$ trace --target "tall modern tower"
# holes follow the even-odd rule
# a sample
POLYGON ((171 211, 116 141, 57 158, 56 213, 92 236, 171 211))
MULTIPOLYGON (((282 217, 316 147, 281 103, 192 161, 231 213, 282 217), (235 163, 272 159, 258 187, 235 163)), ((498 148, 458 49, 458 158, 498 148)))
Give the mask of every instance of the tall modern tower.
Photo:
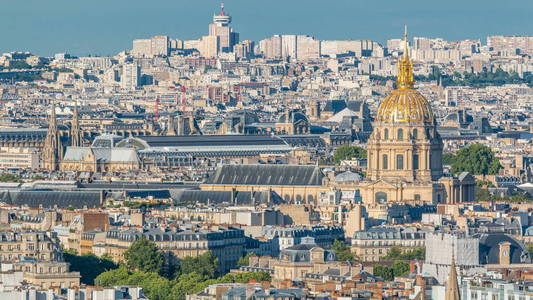
POLYGON ((224 3, 222 0, 221 5, 221 11, 213 16, 213 24, 209 24, 209 36, 214 37, 214 36, 218 37, 219 41, 219 52, 233 52, 233 48, 239 41, 239 37, 238 33, 234 32, 230 25, 232 20, 231 16, 226 13, 224 9, 224 3))

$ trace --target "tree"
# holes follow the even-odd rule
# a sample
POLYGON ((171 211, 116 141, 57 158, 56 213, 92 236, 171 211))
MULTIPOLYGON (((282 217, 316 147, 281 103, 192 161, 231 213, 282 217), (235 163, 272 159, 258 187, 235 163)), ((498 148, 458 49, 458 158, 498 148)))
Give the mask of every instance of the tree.
POLYGON ((392 265, 392 269, 394 277, 404 276, 408 274, 409 274, 410 269, 410 265, 406 262, 402 261, 397 261, 392 265))
POLYGON ((445 153, 443 153, 442 161, 444 165, 452 165, 454 163, 455 159, 455 155, 453 153, 447 152, 445 153))
POLYGON ((161 274, 163 270, 164 261, 164 257, 163 253, 153 242, 149 241, 144 237, 142 237, 136 241, 124 252, 124 256, 126 263, 127 267, 131 270, 137 271, 150 272, 161 274))
POLYGON ((81 277, 80 281, 85 284, 94 285, 94 281, 97 276, 104 272, 118 268, 116 264, 110 260, 106 258, 100 258, 92 254, 87 254, 79 256, 73 253, 65 252, 64 254, 64 258, 66 262, 70 263, 70 268, 72 271, 76 271, 80 272, 81 277))
POLYGON ((382 265, 375 265, 373 268, 373 274, 376 276, 380 277, 386 281, 390 281, 394 279, 394 274, 392 268, 382 265))
POLYGON ((270 281, 272 277, 265 271, 257 272, 230 273, 218 278, 209 279, 195 272, 183 274, 174 280, 169 280, 155 273, 137 272, 132 272, 121 266, 120 268, 108 271, 101 274, 95 279, 95 284, 104 286, 127 285, 134 285, 142 287, 145 294, 149 299, 160 300, 184 300, 187 294, 197 293, 203 290, 208 286, 212 284, 223 283, 241 283, 270 281))
POLYGON ((386 256, 383 257, 383 260, 389 261, 404 260, 421 260, 425 258, 425 248, 421 247, 415 248, 413 250, 402 252, 400 247, 396 246, 394 246, 389 249, 389 251, 386 256))
POLYGON ((143 291, 149 299, 154 300, 166 300, 171 291, 172 286, 171 282, 167 279, 155 273, 136 272, 131 275, 127 280, 127 285, 141 286, 143 287, 143 291))
POLYGON ((394 280, 394 277, 404 276, 408 274, 409 274, 410 269, 410 265, 407 263, 403 261, 395 261, 391 267, 386 266, 382 265, 375 265, 374 267, 373 274, 380 277, 386 281, 390 281, 394 280))
POLYGON ((112 270, 102 273, 96 277, 94 281, 96 285, 105 286, 112 286, 124 284, 126 283, 128 279, 131 274, 125 267, 122 266, 117 269, 112 270))
POLYGON ((363 159, 367 157, 367 151, 363 148, 358 146, 342 145, 337 148, 334 154, 333 158, 334 164, 338 164, 343 160, 351 159, 352 158, 363 159))
POLYGON ((9 173, 5 173, 0 175, 0 182, 21 182, 21 179, 17 176, 9 173))
POLYGON ((351 250, 349 246, 343 242, 339 240, 335 240, 332 246, 331 245, 331 250, 334 250, 336 254, 337 260, 342 261, 349 261, 353 262, 358 260, 355 254, 352 253, 351 250))
POLYGON ((217 258, 213 255, 211 251, 205 253, 196 257, 187 257, 183 259, 180 263, 180 273, 183 274, 196 273, 207 278, 215 278, 218 269, 219 263, 217 258))
POLYGON ((250 257, 254 257, 257 256, 253 253, 247 253, 247 254, 241 257, 237 262, 237 266, 248 266, 249 264, 249 259, 250 257))
POLYGON ((497 174, 500 169, 502 168, 498 160, 490 148, 486 146, 478 144, 473 144, 469 146, 461 149, 457 153, 452 165, 452 173, 457 174, 465 171, 477 175, 497 174))

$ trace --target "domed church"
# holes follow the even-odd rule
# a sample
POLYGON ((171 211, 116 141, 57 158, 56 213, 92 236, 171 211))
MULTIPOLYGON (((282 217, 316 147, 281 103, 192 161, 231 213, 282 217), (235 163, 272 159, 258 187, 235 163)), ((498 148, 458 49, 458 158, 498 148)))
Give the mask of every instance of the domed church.
POLYGON ((406 33, 404 39, 404 52, 398 63, 398 74, 396 84, 396 89, 386 96, 380 104, 373 126, 373 131, 367 143, 368 153, 367 180, 360 182, 360 193, 365 204, 377 204, 395 202, 418 204, 454 203, 458 202, 473 201, 475 193, 475 180, 470 174, 464 173, 457 177, 443 176, 442 158, 443 148, 442 140, 437 130, 437 123, 430 104, 424 96, 414 88, 413 63, 409 56, 409 47, 406 33))

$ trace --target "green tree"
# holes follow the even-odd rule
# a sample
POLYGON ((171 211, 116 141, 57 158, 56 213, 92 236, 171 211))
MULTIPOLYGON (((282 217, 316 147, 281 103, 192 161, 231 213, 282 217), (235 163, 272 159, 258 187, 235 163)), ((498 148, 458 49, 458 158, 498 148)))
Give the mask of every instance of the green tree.
POLYGON ((196 273, 207 278, 215 278, 218 269, 219 263, 217 258, 213 255, 211 251, 205 253, 196 257, 185 257, 180 263, 179 269, 181 274, 187 274, 195 272, 196 273))
POLYGON ((13 174, 7 173, 5 173, 0 175, 0 182, 21 182, 21 179, 17 176, 13 174))
POLYGON ((394 280, 394 277, 404 276, 408 274, 409 274, 410 269, 410 265, 407 263, 403 261, 395 261, 392 266, 379 265, 375 265, 374 267, 373 274, 380 277, 386 281, 390 281, 394 280))
POLYGON ((489 147, 479 144, 473 144, 469 146, 461 149, 457 153, 457 154, 452 165, 452 173, 457 174, 465 171, 477 175, 497 174, 502 167, 492 151, 489 147))
POLYGON ((408 274, 409 274, 410 269, 410 265, 406 262, 402 261, 397 261, 391 266, 394 277, 404 276, 408 274))
POLYGON ((144 292, 149 299, 162 300, 184 300, 187 294, 197 293, 203 290, 208 286, 212 284, 223 283, 247 283, 253 281, 258 282, 267 281, 271 281, 270 275, 266 272, 256 272, 230 273, 218 278, 209 279, 205 276, 201 275, 196 272, 187 273, 181 275, 174 280, 169 280, 155 273, 136 272, 132 272, 124 267, 108 271, 101 274, 95 279, 95 283, 102 286, 125 285, 134 285, 141 286, 144 292))
POLYGON ((109 286, 120 285, 125 284, 132 273, 125 268, 126 267, 121 266, 119 268, 107 271, 97 276, 94 281, 96 285, 105 286, 109 286))
POLYGON ((104 272, 118 268, 116 264, 110 260, 105 258, 100 258, 92 254, 87 254, 79 256, 73 253, 65 252, 63 256, 66 262, 70 263, 70 268, 72 271, 76 271, 80 272, 81 277, 80 281, 85 284, 94 285, 94 281, 97 276, 104 272))
POLYGON ((349 246, 345 243, 339 240, 335 240, 332 246, 331 245, 331 250, 334 250, 338 261, 349 261, 353 262, 358 260, 355 254, 351 252, 351 250, 349 246))
POLYGON ((357 146, 346 145, 338 146, 333 156, 333 163, 338 164, 343 160, 351 159, 352 158, 363 159, 367 157, 367 152, 364 148, 357 146))
POLYGON ((400 247, 396 246, 394 246, 389 249, 389 251, 386 256, 383 257, 383 260, 389 261, 404 260, 421 260, 425 258, 425 248, 421 247, 415 248, 411 250, 403 252, 402 252, 400 247))
POLYGON ((136 241, 124 252, 124 256, 127 266, 130 270, 146 272, 151 272, 161 274, 163 270, 164 261, 165 263, 163 252, 152 242, 147 240, 145 237, 141 237, 140 239, 136 241))
POLYGON ((444 165, 452 165, 455 161, 455 157, 456 157, 453 153, 447 152, 445 153, 443 153, 442 161, 444 165))
POLYGON ((247 253, 247 254, 241 257, 237 262, 237 266, 247 266, 249 265, 249 261, 250 257, 254 257, 257 256, 253 253, 247 253))
POLYGON ((137 272, 131 275, 127 280, 127 285, 141 286, 144 292, 148 299, 155 300, 166 300, 171 291, 172 285, 170 281, 156 273, 151 273, 137 272))
POLYGON ((390 281, 394 279, 394 274, 392 268, 382 265, 375 265, 373 268, 373 274, 376 276, 380 277, 386 281, 390 281))

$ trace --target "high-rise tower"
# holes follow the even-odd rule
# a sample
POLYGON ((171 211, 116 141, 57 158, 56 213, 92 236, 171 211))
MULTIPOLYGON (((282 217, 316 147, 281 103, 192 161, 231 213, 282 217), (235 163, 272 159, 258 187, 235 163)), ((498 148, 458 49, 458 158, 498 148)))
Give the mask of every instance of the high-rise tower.
POLYGON ((224 9, 224 3, 222 0, 221 5, 221 11, 213 16, 213 24, 209 24, 209 36, 214 37, 214 36, 218 37, 219 41, 218 46, 219 47, 218 52, 233 52, 233 48, 239 41, 239 37, 238 33, 234 32, 230 25, 232 20, 231 16, 226 13, 224 9))
POLYGON ((57 127, 57 122, 55 110, 55 103, 52 103, 48 121, 48 129, 46 138, 43 150, 43 168, 50 170, 56 170, 58 169, 60 157, 59 156, 60 146, 59 141, 60 141, 58 132, 57 127))
POLYGON ((71 122, 71 128, 70 132, 71 138, 71 146, 76 147, 80 147, 81 145, 81 134, 79 124, 79 115, 77 102, 76 101, 73 113, 73 118, 71 122))

